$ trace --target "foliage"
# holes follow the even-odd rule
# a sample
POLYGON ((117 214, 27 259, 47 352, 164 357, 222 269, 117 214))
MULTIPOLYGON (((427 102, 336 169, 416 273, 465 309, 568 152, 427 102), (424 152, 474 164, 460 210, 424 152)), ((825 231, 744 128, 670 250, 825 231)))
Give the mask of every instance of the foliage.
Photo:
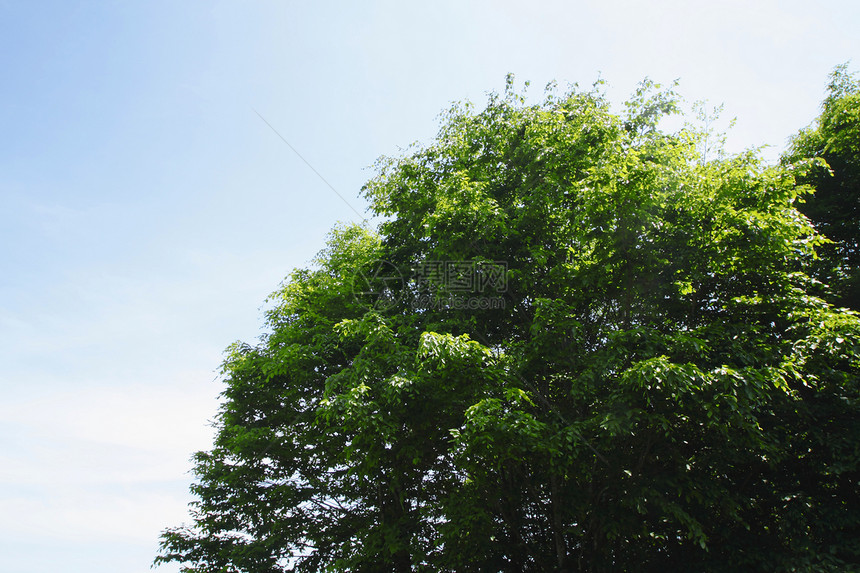
POLYGON ((825 296, 839 306, 860 310, 860 81, 847 71, 847 64, 836 67, 830 77, 827 96, 823 102, 821 115, 813 125, 801 131, 793 138, 790 148, 783 158, 783 163, 799 163, 805 160, 812 164, 800 181, 817 189, 814 195, 798 207, 832 243, 822 249, 822 260, 813 265, 813 275, 830 288, 825 296))
POLYGON ((187 572, 272 571, 842 571, 860 566, 860 446, 860 318, 809 294, 813 281, 798 269, 822 241, 794 205, 807 190, 797 182, 798 166, 765 166, 755 152, 704 160, 700 151, 706 132, 688 128, 671 135, 659 130, 660 117, 678 111, 674 93, 645 82, 621 117, 612 113, 598 89, 546 95, 544 103, 529 106, 510 81, 504 95, 492 95, 483 111, 457 104, 445 113, 437 140, 400 158, 382 158, 364 192, 383 222, 377 233, 360 227, 337 227, 313 270, 297 270, 273 296, 266 334, 257 346, 234 344, 224 364, 225 391, 214 448, 196 455, 193 524, 164 531, 159 562, 179 561, 187 572), (482 277, 491 262, 504 262, 504 282, 494 290, 504 307, 455 304, 452 293, 477 299, 488 293, 449 276, 428 286, 414 270, 429 261, 452 261, 482 277), (384 309, 355 296, 356 275, 386 295, 384 309), (375 260, 393 266, 402 280, 384 282, 375 260))

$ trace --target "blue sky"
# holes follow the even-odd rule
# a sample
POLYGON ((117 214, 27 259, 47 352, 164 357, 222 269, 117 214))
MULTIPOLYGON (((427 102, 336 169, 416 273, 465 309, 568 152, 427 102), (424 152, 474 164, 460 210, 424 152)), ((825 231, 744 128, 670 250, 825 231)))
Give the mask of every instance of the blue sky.
POLYGON ((149 571, 160 531, 185 519, 191 452, 209 447, 220 384, 216 376, 224 348, 237 339, 252 341, 260 334, 262 302, 292 268, 307 265, 336 221, 355 221, 366 206, 358 194, 376 157, 433 137, 439 112, 455 100, 470 99, 480 106, 489 90, 502 90, 506 72, 531 83, 536 98, 549 80, 590 86, 599 75, 609 82, 607 95, 619 104, 645 76, 666 84, 677 78, 684 98, 725 104, 725 117, 738 119, 728 141, 733 151, 766 144, 765 157, 774 160, 790 135, 816 117, 831 68, 860 55, 860 2, 759 0, 695 2, 685 0, 533 2, 166 2, 0 1, 0 502, 0 571, 137 572, 149 571), (348 206, 257 117, 259 112, 349 202, 348 206))

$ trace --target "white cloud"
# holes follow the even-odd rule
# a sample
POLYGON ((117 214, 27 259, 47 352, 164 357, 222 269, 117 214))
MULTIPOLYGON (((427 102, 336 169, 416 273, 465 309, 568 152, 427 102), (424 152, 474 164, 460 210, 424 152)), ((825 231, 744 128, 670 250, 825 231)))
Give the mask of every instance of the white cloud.
POLYGON ((49 543, 57 541, 77 541, 84 542, 96 539, 106 542, 156 540, 159 534, 165 527, 175 525, 188 520, 185 511, 186 496, 156 492, 130 492, 121 490, 107 491, 61 485, 39 495, 3 496, 0 500, 0 533, 4 538, 23 538, 37 536, 49 543))
POLYGON ((4 402, 0 408, 0 427, 3 431, 0 459, 0 539, 41 539, 46 543, 132 543, 151 547, 153 557, 158 536, 164 528, 186 522, 192 452, 211 446, 213 429, 205 423, 215 414, 216 403, 213 392, 202 392, 199 384, 180 387, 81 388, 78 392, 57 393, 4 402))
MULTIPOLYGON (((163 385, 114 387, 83 387, 78 390, 12 398, 0 405, 0 423, 16 429, 16 433, 37 450, 29 454, 29 459, 39 459, 41 464, 49 464, 48 455, 63 455, 71 447, 85 454, 83 461, 116 456, 116 450, 139 456, 161 455, 166 456, 188 455, 196 449, 206 449, 211 443, 213 430, 206 421, 215 417, 217 385, 212 383, 210 388, 203 384, 187 382, 173 387, 163 385), (45 451, 51 447, 58 451, 45 451)), ((188 373, 186 377, 206 381, 206 373, 188 373)), ((0 473, 4 475, 11 466, 7 465, 0 473)))

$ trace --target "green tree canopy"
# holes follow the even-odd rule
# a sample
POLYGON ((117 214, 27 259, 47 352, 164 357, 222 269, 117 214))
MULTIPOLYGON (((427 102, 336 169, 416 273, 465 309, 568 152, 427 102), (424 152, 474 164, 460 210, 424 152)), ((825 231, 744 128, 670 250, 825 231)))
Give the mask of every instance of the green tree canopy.
POLYGON ((847 63, 836 67, 830 77, 827 96, 823 102, 821 114, 813 125, 798 132, 782 160, 787 163, 796 163, 806 159, 823 159, 800 180, 816 189, 816 193, 798 207, 814 224, 819 231, 834 242, 821 249, 822 260, 813 266, 813 275, 828 286, 826 297, 838 305, 860 310, 860 83, 855 76, 847 71, 847 63))
POLYGON ((659 119, 678 110, 676 95, 645 81, 621 115, 613 113, 599 91, 548 92, 544 102, 530 106, 509 82, 504 95, 492 95, 483 111, 463 103, 447 110, 434 143, 381 161, 363 192, 383 222, 376 231, 356 226, 337 227, 311 269, 294 271, 271 299, 266 332, 257 345, 234 344, 223 365, 225 388, 214 447, 196 455, 191 524, 164 531, 158 562, 180 561, 187 572, 364 571, 840 571, 860 565, 860 401, 860 318, 810 294, 811 279, 799 270, 821 240, 795 205, 808 189, 798 183, 805 165, 765 166, 755 151, 703 161, 700 133, 690 127, 672 135, 661 130, 659 119))

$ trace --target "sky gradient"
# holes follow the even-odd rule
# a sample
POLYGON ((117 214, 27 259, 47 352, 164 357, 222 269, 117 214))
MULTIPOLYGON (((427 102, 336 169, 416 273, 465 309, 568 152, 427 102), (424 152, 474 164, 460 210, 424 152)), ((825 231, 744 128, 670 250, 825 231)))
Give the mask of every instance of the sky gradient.
MULTIPOLYGON (((223 349, 236 340, 254 341, 260 333, 263 302, 293 267, 306 266, 336 222, 358 221, 367 204, 358 194, 379 155, 394 155, 414 141, 429 142, 437 130, 437 115, 457 99, 483 105, 488 91, 501 91, 509 71, 537 100, 550 80, 588 87, 600 76, 616 109, 645 76, 667 84, 678 78, 687 106, 698 99, 725 105, 724 118, 738 118, 727 142, 732 152, 768 144, 763 157, 774 162, 790 136, 816 118, 832 67, 860 56, 860 3, 852 1, 689 0, 533 2, 234 2, 0 1, 0 521, 0 570, 13 572, 142 573, 149 570, 161 529, 180 524, 187 514, 190 454, 210 447, 223 349), (312 169, 287 146, 266 122, 303 156, 312 169)), ((178 572, 173 564, 157 571, 178 572)))

